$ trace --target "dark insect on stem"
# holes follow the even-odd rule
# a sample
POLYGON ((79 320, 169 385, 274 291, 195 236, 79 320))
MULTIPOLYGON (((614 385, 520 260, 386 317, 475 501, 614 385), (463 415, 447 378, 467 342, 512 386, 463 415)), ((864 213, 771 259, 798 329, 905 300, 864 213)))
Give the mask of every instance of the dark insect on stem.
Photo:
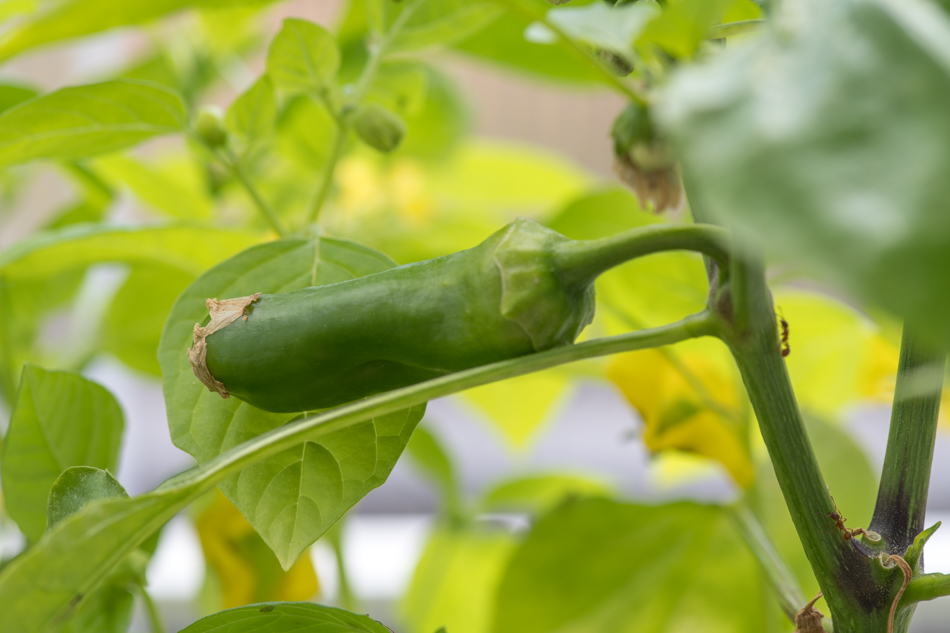
POLYGON ((789 325, 780 309, 779 308, 778 316, 781 329, 781 354, 783 358, 788 356, 790 354, 789 331, 789 325))
POLYGON ((859 535, 867 535, 867 532, 862 528, 858 528, 852 529, 845 526, 844 524, 847 519, 841 515, 837 508, 836 504, 832 496, 832 500, 835 505, 834 511, 826 514, 835 523, 834 527, 841 532, 844 540, 848 541, 859 535))

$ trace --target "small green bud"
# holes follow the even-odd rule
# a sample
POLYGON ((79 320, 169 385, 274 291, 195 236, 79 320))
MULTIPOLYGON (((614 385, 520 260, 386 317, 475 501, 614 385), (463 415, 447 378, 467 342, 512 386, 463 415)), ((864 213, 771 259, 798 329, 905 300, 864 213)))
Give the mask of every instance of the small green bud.
POLYGON ((396 149, 403 139, 406 129, 405 123, 400 117, 380 106, 373 104, 360 109, 357 113, 353 122, 354 128, 359 137, 367 144, 381 152, 388 153, 396 149))
POLYGON ((635 103, 631 103, 622 111, 615 121, 611 131, 611 136, 614 142, 615 155, 619 157, 625 156, 635 145, 652 143, 654 135, 648 112, 645 106, 635 103))
POLYGON ((207 145, 212 148, 217 148, 223 146, 227 141, 227 132, 224 123, 224 118, 220 109, 214 106, 204 106, 199 111, 194 125, 194 129, 198 137, 207 145))

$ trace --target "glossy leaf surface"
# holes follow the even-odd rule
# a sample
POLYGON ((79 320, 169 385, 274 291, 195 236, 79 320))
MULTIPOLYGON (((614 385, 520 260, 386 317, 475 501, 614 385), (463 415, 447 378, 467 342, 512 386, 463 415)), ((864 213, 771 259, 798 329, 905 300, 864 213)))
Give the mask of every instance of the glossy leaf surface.
POLYGON ((181 633, 278 633, 295 631, 306 631, 310 633, 390 633, 385 626, 367 616, 354 614, 341 609, 310 603, 277 602, 251 605, 217 613, 202 619, 183 629, 181 633))

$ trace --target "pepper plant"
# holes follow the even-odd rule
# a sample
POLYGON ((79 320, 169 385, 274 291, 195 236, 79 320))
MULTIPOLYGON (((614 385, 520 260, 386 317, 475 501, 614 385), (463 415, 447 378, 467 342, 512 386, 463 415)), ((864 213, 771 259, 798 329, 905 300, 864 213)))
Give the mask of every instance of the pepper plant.
POLYGON ((950 13, 933 0, 689 0, 546 3, 541 0, 351 0, 332 26, 292 17, 263 42, 268 2, 67 0, 5 7, 2 59, 120 26, 153 34, 150 52, 105 80, 40 93, 26 86, 0 85, 0 160, 5 199, 16 206, 36 169, 54 165, 76 199, 0 254, 0 391, 11 413, 0 454, 4 514, 26 538, 24 551, 0 563, 0 630, 33 631, 127 631, 136 594, 160 630, 144 574, 162 526, 193 503, 209 569, 217 573, 221 610, 188 626, 185 631, 386 631, 360 610, 344 579, 340 608, 304 602, 316 588, 306 549, 323 536, 341 553, 338 522, 408 454, 442 491, 441 515, 404 600, 398 626, 417 633, 593 631, 907 631, 917 603, 950 594, 950 578, 924 569, 925 512, 950 333, 950 184, 950 13), (461 493, 452 459, 421 421, 428 400, 462 393, 516 445, 528 442, 556 398, 580 378, 611 381, 643 419, 643 444, 669 465, 686 455, 729 476, 736 492, 730 503, 633 503, 601 483, 559 472, 503 482, 476 499, 461 493), (445 50, 511 72, 585 89, 612 90, 625 100, 603 145, 624 185, 605 183, 539 151, 474 141, 466 133, 466 109, 440 59, 445 50), (80 374, 102 352, 162 381, 171 440, 198 462, 149 492, 130 497, 115 478, 124 417, 113 395, 80 374), (891 424, 879 483, 851 439, 834 424, 847 404, 893 398, 891 424), (518 535, 488 528, 474 518, 499 509, 527 513, 531 527, 518 535), (115 201, 128 193, 157 218, 129 225, 109 221, 115 201), (51 313, 72 311, 75 328, 61 346, 45 344, 41 325, 51 313), (122 272, 110 291, 93 292, 105 263, 122 272), (223 110, 210 103, 227 86, 240 89, 223 110))

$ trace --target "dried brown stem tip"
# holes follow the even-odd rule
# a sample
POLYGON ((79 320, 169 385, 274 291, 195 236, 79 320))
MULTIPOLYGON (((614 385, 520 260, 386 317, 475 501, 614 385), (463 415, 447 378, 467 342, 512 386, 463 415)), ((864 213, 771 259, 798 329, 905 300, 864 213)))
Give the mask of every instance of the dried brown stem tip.
POLYGON ((208 325, 202 328, 197 322, 194 327, 193 340, 193 347, 188 350, 188 357, 195 375, 210 391, 218 393, 223 398, 231 397, 224 384, 216 380, 211 374, 206 364, 207 348, 206 338, 212 334, 232 323, 246 314, 248 306, 259 298, 262 293, 257 293, 253 295, 220 301, 211 298, 207 299, 206 303, 211 319, 208 325))
POLYGON ((823 618, 823 614, 814 607, 815 603, 823 596, 820 592, 813 599, 797 612, 794 619, 796 627, 795 633, 826 633, 822 623, 823 618))

